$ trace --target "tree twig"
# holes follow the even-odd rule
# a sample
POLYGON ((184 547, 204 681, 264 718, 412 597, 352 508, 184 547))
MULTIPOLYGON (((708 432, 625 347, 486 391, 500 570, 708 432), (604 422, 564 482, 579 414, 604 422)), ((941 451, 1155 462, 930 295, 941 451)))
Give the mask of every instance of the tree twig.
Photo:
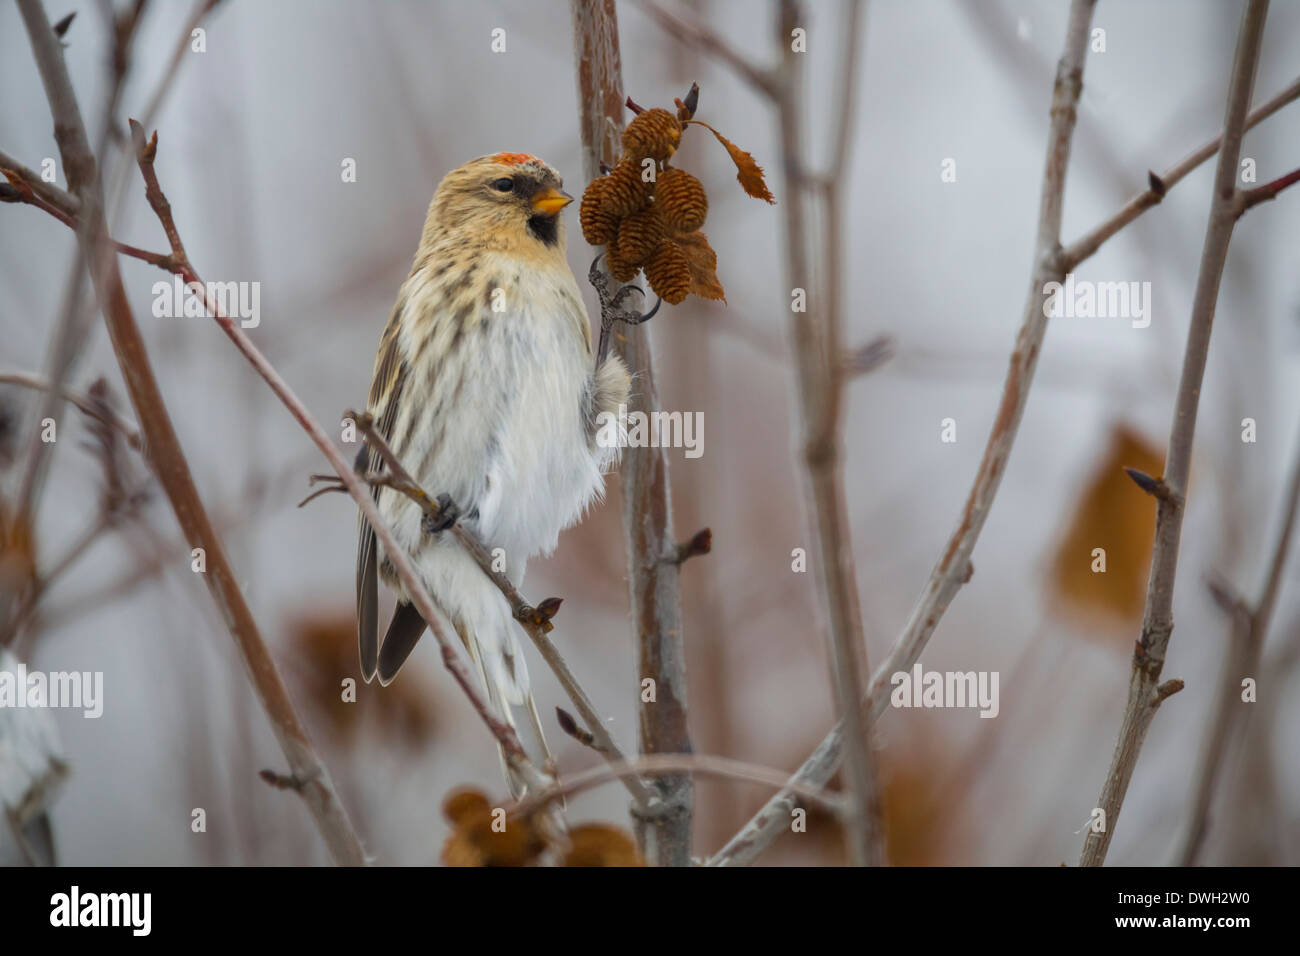
MULTIPOLYGON (((35 191, 31 183, 11 168, 7 168, 0 164, 0 171, 8 179, 10 192, 6 194, 5 200, 30 205, 47 213, 75 230, 78 226, 76 214, 67 212, 61 207, 47 201, 35 191)), ((111 243, 118 252, 141 260, 169 271, 173 271, 170 257, 111 239, 111 243)))
MULTIPOLYGON (((159 78, 143 112, 139 114, 140 125, 145 128, 152 128, 159 109, 167 96, 175 86, 175 79, 190 50, 193 32, 221 0, 195 0, 193 8, 178 34, 168 65, 159 78)), ((129 180, 132 163, 124 161, 113 179, 106 203, 106 208, 112 221, 116 221, 127 193, 126 186, 129 180)))
MULTIPOLYGON (((131 448, 138 451, 143 450, 143 443, 140 435, 134 427, 125 421, 108 407, 95 402, 87 395, 69 388, 61 388, 63 398, 84 414, 99 421, 121 433, 131 448)), ((48 391, 56 387, 46 379, 33 373, 14 372, 12 373, 0 373, 0 384, 8 384, 43 391, 48 391)))
MULTIPOLYGON (((81 409, 90 420, 90 430, 94 439, 89 446, 100 467, 102 487, 95 519, 86 524, 72 544, 45 570, 34 573, 28 585, 19 596, 14 609, 0 623, 0 647, 12 646, 26 625, 34 618, 41 599, 49 590, 91 547, 104 533, 121 525, 126 519, 138 516, 141 506, 147 502, 153 476, 137 483, 129 477, 122 456, 121 443, 135 435, 128 429, 124 430, 111 407, 106 381, 101 379, 92 385, 89 396, 76 396, 87 406, 81 409)), ((0 375, 0 383, 8 377, 0 375)))
MULTIPOLYGON (((669 559, 676 551, 666 453, 662 448, 636 447, 626 450, 622 464, 624 521, 632 620, 638 646, 639 745, 643 754, 692 752, 687 717, 687 692, 684 637, 679 586, 680 566, 669 559), (641 680, 654 681, 653 701, 641 692, 641 680)), ((601 162, 612 165, 621 151, 620 136, 623 125, 623 98, 617 16, 613 0, 570 0, 585 174, 589 181, 599 175, 601 162)), ((694 799, 693 782, 688 774, 667 774, 654 781, 661 805, 651 819, 634 811, 636 833, 644 856, 653 865, 689 866, 694 799)), ((652 413, 659 408, 648 325, 629 327, 622 351, 635 387, 629 410, 652 413)))
MULTIPOLYGON (((845 737, 844 761, 852 811, 846 822, 850 858, 856 865, 881 865, 886 861, 881 820, 877 773, 869 735, 869 720, 859 705, 864 696, 865 645, 840 456, 844 376, 841 354, 841 233, 838 197, 822 188, 826 227, 822 247, 814 258, 827 262, 822 289, 810 291, 810 308, 791 312, 791 333, 796 370, 796 442, 806 483, 806 514, 817 557, 814 564, 821 597, 822 627, 830 650, 832 687, 845 737)), ((794 51, 788 37, 799 22, 798 6, 791 0, 782 0, 776 26, 777 49, 785 50, 776 97, 781 146, 788 286, 812 290, 803 190, 809 165, 803 151, 800 53, 794 51)), ((842 74, 837 85, 836 136, 829 173, 816 182, 836 181, 846 166, 852 123, 861 3, 850 0, 848 21, 843 28, 842 74)))
MULTIPOLYGON (((660 776, 666 774, 686 773, 753 782, 772 787, 782 787, 789 784, 788 776, 784 771, 723 757, 704 754, 657 754, 640 756, 631 761, 607 764, 564 777, 544 790, 526 796, 508 812, 518 815, 527 815, 558 799, 596 786, 611 780, 634 776, 660 776)), ((842 796, 822 787, 803 784, 797 786, 798 795, 821 805, 842 819, 845 813, 845 802, 842 796)))
POLYGON ((1300 445, 1298 441, 1289 483, 1285 491, 1278 537, 1265 569, 1260 596, 1252 606, 1217 582, 1212 582, 1212 591, 1231 616, 1229 642, 1218 695, 1207 728, 1193 788, 1194 797, 1186 829, 1176 854, 1176 866, 1195 866, 1209 828, 1211 807, 1230 738, 1241 721, 1241 680, 1248 675, 1260 675, 1262 653, 1275 607, 1300 505, 1300 445))
MULTIPOLYGON (((38 609, 33 620, 46 629, 54 629, 84 614, 99 612, 170 569, 183 568, 189 574, 190 546, 179 538, 166 540, 154 535, 152 552, 140 554, 134 565, 104 584, 88 589, 47 610, 38 609)), ((213 505, 210 510, 216 526, 223 537, 231 535, 243 524, 251 522, 257 515, 259 493, 270 487, 282 487, 304 467, 301 462, 292 461, 272 473, 256 475, 246 483, 242 494, 213 505)))
MULTIPOLYGON (((528 759, 512 728, 493 712, 472 681, 466 668, 443 633, 430 604, 420 605, 427 599, 405 554, 401 552, 376 510, 363 482, 345 461, 323 430, 238 325, 222 312, 210 295, 205 294, 205 306, 214 319, 335 467, 346 490, 356 499, 384 545, 418 609, 428 622, 441 648, 444 664, 452 673, 489 729, 502 745, 508 759, 533 786, 543 785, 545 781, 528 759)), ((171 250, 164 267, 191 283, 207 288, 188 260, 166 198, 158 184, 153 166, 157 145, 157 135, 146 141, 141 124, 131 121, 132 134, 142 175, 146 182, 146 194, 169 239, 171 250)), ((328 783, 328 777, 314 772, 300 772, 294 768, 293 774, 309 783, 302 792, 312 796, 315 783, 328 783)))
MULTIPOLYGON (((0 169, 12 170, 39 198, 41 203, 34 203, 54 215, 64 218, 68 225, 79 214, 80 202, 72 195, 54 184, 44 181, 41 176, 4 151, 0 149, 0 169)), ((17 185, 12 177, 7 177, 11 185, 17 185)))
POLYGON ((1158 499, 1156 529, 1141 636, 1135 647, 1127 701, 1116 746, 1097 806, 1104 811, 1104 827, 1087 832, 1079 865, 1100 866, 1104 861, 1143 742, 1162 699, 1160 677, 1173 627, 1172 602, 1196 418, 1221 278, 1238 212, 1237 166, 1253 89, 1268 6, 1267 0, 1249 0, 1242 18, 1229 83, 1222 144, 1217 165, 1212 202, 1192 308, 1191 320, 1162 480, 1171 494, 1158 499))
MULTIPOLYGON (((1067 273, 1091 256, 1108 240, 1150 208, 1160 203, 1170 189, 1200 165, 1218 153, 1223 137, 1222 133, 1159 175, 1149 174, 1150 187, 1132 199, 1123 207, 1066 248, 1063 254, 1067 273)), ((1300 77, 1248 115, 1245 128, 1250 129, 1300 97, 1300 77)))
MULTIPOLYGON (((971 573, 970 558, 999 488, 1026 403, 1047 323, 1041 304, 1044 286, 1051 281, 1063 281, 1065 272, 1059 240, 1065 182, 1085 59, 1094 0, 1072 0, 1065 47, 1056 73, 1033 268, 1022 323, 1011 359, 1001 401, 981 463, 958 524, 935 568, 904 630, 886 658, 873 673, 864 707, 874 721, 887 707, 892 673, 913 667, 940 618, 971 573)), ((793 795, 784 791, 773 797, 710 861, 710 865, 742 865, 751 861, 787 829, 793 795)), ((794 774, 792 781, 825 784, 838 768, 844 744, 842 724, 835 726, 794 774)))
POLYGON ((779 90, 779 81, 776 69, 756 64, 746 56, 735 49, 722 35, 711 29, 696 17, 684 12, 670 10, 662 4, 651 0, 638 0, 638 5, 668 33, 680 41, 692 44, 703 52, 713 56, 730 67, 753 87, 769 97, 775 98, 779 90))
POLYGON ((60 46, 39 0, 18 0, 49 103, 57 141, 71 189, 80 202, 79 241, 157 475, 190 542, 206 549, 207 573, 203 576, 238 645, 252 681, 291 767, 300 778, 314 780, 301 793, 336 862, 363 865, 366 857, 339 798, 295 711, 198 494, 152 370, 139 329, 134 320, 109 240, 104 213, 102 187, 60 46))
MULTIPOLYGON (((85 286, 82 267, 85 241, 84 237, 71 264, 63 306, 50 338, 47 357, 47 376, 55 387, 44 394, 37 412, 37 422, 48 420, 61 425, 64 408, 62 389, 68 382, 78 358, 89 340, 95 316, 93 311, 82 307, 85 286)), ((133 45, 144 0, 136 0, 134 5, 115 15, 110 5, 102 6, 111 43, 103 110, 103 125, 95 152, 88 154, 90 162, 78 170, 68 168, 61 137, 69 135, 68 131, 55 130, 70 187, 75 194, 78 182, 83 184, 99 176, 98 164, 107 153, 112 136, 114 115, 130 68, 133 45)), ((40 439, 41 428, 32 428, 19 488, 16 520, 23 526, 32 526, 55 445, 40 439)), ((60 218, 64 215, 57 207, 44 205, 32 183, 7 172, 6 177, 24 201, 43 208, 60 218)), ((75 95, 70 88, 65 94, 75 106, 75 95)), ((72 21, 65 18, 64 27, 72 21)))
POLYGON ((1274 180, 1251 189, 1238 192, 1239 200, 1237 206, 1237 218, 1241 217, 1245 212, 1262 202, 1271 201, 1282 191, 1300 181, 1300 167, 1291 172, 1274 180))

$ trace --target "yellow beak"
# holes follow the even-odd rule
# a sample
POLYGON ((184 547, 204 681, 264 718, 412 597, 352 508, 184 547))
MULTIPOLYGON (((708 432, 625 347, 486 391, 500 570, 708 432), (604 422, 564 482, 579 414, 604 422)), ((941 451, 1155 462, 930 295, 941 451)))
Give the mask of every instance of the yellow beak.
POLYGON ((557 213, 574 200, 575 198, 562 191, 553 188, 549 188, 533 197, 532 207, 536 213, 549 216, 557 213))

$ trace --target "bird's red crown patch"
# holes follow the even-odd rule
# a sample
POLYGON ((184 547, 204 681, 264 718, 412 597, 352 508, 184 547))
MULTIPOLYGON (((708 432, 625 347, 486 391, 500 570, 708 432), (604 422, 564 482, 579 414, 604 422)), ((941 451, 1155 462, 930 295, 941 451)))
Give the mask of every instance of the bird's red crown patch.
POLYGON ((497 153, 490 158, 495 162, 506 165, 519 165, 529 163, 540 163, 539 159, 529 154, 517 153, 497 153))

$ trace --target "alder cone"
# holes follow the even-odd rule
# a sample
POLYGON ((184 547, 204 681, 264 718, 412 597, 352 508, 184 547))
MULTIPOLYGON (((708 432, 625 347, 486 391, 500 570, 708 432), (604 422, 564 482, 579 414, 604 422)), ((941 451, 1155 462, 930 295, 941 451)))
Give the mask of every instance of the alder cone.
POLYGON ((655 193, 655 205, 659 207, 662 216, 669 226, 679 232, 692 232, 699 229, 705 222, 708 206, 707 196, 701 181, 688 172, 675 168, 669 168, 659 175, 655 193))
POLYGON ((466 824, 491 812, 491 802, 482 792, 469 788, 454 790, 445 797, 442 809, 445 817, 451 822, 457 824, 466 824))
POLYGON ((646 262, 655 252, 666 235, 665 224, 657 200, 624 220, 618 228, 618 253, 621 259, 639 266, 646 262))
POLYGON ((617 234, 619 225, 619 218, 607 209, 606 202, 609 184, 607 178, 597 178, 590 183, 584 192, 580 206, 579 217, 584 238, 590 245, 599 246, 611 242, 617 234))
POLYGON ((636 165, 621 159, 605 179, 606 185, 603 191, 602 208, 618 219, 622 219, 644 207, 649 200, 654 184, 643 181, 639 169, 636 165))
POLYGON ((660 107, 646 110, 634 117, 622 134, 622 144, 625 152, 638 162, 648 157, 662 163, 672 156, 680 142, 682 127, 678 117, 660 107))
POLYGON ((490 814, 458 827, 445 841, 442 851, 442 860, 445 866, 464 867, 520 867, 530 865, 545 848, 545 843, 527 821, 512 819, 503 832, 494 831, 490 814))
POLYGON ((606 824, 593 823, 577 826, 570 831, 570 848, 564 857, 562 865, 566 867, 642 867, 646 865, 638 852, 636 844, 628 834, 616 827, 606 824))
POLYGON ((689 263, 685 254, 677 244, 669 240, 664 240, 660 245, 645 267, 646 277, 653 291, 665 301, 673 305, 680 304, 690 291, 691 279, 689 263))
POLYGON ((529 819, 511 820, 503 832, 494 831, 491 804, 486 796, 479 791, 468 789, 453 792, 444 800, 443 814, 455 827, 442 848, 443 865, 458 867, 527 866, 545 849, 545 843, 529 819))
POLYGON ((615 280, 621 283, 630 282, 637 274, 639 270, 639 264, 626 260, 618 251, 619 243, 617 238, 606 246, 606 259, 610 274, 615 280))

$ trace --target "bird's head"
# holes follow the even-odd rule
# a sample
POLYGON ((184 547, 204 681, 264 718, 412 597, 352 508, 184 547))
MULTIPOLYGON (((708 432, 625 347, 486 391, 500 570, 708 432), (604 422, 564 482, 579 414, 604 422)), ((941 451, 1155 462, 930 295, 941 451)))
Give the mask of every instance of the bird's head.
POLYGON ((552 249, 563 255, 563 227, 560 211, 574 199, 562 190, 562 179, 554 168, 534 156, 517 153, 497 153, 476 159, 448 173, 439 186, 431 203, 424 241, 455 238, 486 247, 526 253, 552 249))

